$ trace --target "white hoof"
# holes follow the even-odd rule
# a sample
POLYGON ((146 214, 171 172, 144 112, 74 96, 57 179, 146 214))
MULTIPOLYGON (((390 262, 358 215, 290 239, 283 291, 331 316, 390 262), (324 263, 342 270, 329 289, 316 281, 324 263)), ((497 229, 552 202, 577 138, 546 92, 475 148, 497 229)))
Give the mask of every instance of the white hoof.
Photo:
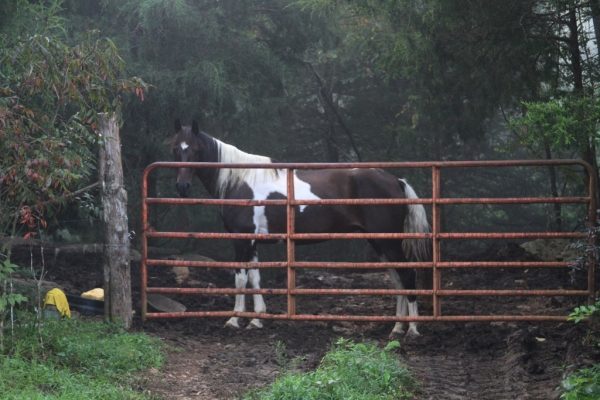
POLYGON ((407 334, 407 336, 414 337, 420 336, 420 334, 417 329, 416 327, 409 327, 407 334))
POLYGON ((405 335, 405 331, 402 329, 394 329, 389 335, 389 339, 391 340, 400 338, 404 336, 405 335))
POLYGON ((391 338, 395 338, 403 336, 405 333, 405 323, 401 322, 396 322, 394 325, 393 329, 389 336, 391 338))
POLYGON ((232 317, 225 323, 225 327, 227 328, 238 329, 240 328, 239 323, 239 318, 237 317, 232 317))
POLYGON ((252 319, 247 327, 247 329, 259 329, 263 328, 263 325, 260 319, 255 319, 257 318, 253 319, 252 319))

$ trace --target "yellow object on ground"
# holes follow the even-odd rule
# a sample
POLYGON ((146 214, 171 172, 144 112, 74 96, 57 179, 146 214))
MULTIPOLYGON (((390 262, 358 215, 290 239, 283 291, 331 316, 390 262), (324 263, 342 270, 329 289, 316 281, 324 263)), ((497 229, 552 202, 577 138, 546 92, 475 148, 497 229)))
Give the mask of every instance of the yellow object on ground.
POLYGON ((104 299, 104 290, 101 288, 96 288, 91 290, 90 290, 81 294, 82 299, 83 298, 103 301, 104 299))
POLYGON ((47 292, 44 299, 44 307, 48 305, 54 305, 62 317, 71 318, 71 314, 68 301, 64 292, 58 288, 54 288, 47 292))

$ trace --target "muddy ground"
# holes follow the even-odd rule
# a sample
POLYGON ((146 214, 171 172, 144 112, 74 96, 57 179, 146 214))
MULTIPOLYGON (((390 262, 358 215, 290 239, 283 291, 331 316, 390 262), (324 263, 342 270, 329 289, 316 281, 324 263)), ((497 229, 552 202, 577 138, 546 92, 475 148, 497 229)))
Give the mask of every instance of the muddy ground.
MULTIPOLYGON (((600 359, 599 353, 586 343, 587 327, 564 323, 498 323, 441 323, 420 325, 421 337, 403 339, 398 355, 410 368, 420 382, 419 399, 557 399, 561 379, 576 366, 587 365, 600 359)), ((315 368, 324 354, 339 337, 386 344, 392 323, 302 322, 266 321, 263 330, 232 330, 223 328, 224 319, 154 320, 143 324, 136 318, 136 328, 163 339, 168 349, 167 363, 162 370, 149 372, 140 389, 166 399, 234 399, 251 389, 267 385, 286 369, 309 370, 315 368)), ((581 286, 570 282, 570 275, 564 271, 546 269, 521 271, 505 269, 445 271, 442 284, 448 288, 572 288, 581 286)), ((560 298, 463 298, 444 299, 443 314, 529 314, 536 313, 564 315, 582 299, 560 298)), ((325 297, 299 300, 298 311, 310 313, 394 314, 394 299, 350 296, 341 298, 325 297)), ((386 274, 378 272, 348 272, 314 270, 299 273, 298 287, 386 288, 390 286, 386 274)), ((72 259, 50 262, 48 277, 72 292, 82 291, 102 284, 101 265, 72 259)), ((192 272, 190 286, 232 287, 234 279, 229 271, 197 269, 192 272)), ((231 310, 233 303, 231 296, 211 297, 177 297, 191 310, 231 310)), ((532 258, 513 245, 489 250, 470 259, 524 260, 532 258)), ((150 286, 175 285, 174 275, 161 269, 150 274, 150 286)), ((284 275, 277 273, 264 273, 262 287, 284 287, 284 275)), ((284 299, 266 297, 269 312, 282 312, 285 307, 284 299)), ((133 265, 134 303, 139 299, 137 265, 133 265)), ((421 314, 431 314, 431 303, 424 299, 420 303, 421 314)))

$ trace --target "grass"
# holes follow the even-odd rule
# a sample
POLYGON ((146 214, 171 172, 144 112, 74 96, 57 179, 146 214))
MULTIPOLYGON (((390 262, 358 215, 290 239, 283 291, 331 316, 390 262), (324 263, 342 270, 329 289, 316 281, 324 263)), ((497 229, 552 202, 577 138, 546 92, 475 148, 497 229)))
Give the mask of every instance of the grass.
POLYGON ((135 377, 135 373, 150 368, 157 368, 164 362, 160 342, 142 333, 129 333, 113 325, 99 322, 86 322, 74 320, 45 321, 40 332, 31 323, 17 329, 7 347, 7 354, 0 355, 0 388, 1 398, 6 400, 29 399, 59 399, 63 400, 78 399, 132 399, 149 399, 147 395, 137 391, 133 387, 139 379, 135 377))
POLYGON ((398 342, 392 342, 383 350, 372 344, 356 343, 340 338, 333 349, 326 354, 318 368, 314 371, 305 373, 288 373, 278 379, 268 388, 251 392, 244 397, 245 400, 374 400, 413 399, 416 385, 408 370, 399 361, 393 350, 400 346, 398 342))

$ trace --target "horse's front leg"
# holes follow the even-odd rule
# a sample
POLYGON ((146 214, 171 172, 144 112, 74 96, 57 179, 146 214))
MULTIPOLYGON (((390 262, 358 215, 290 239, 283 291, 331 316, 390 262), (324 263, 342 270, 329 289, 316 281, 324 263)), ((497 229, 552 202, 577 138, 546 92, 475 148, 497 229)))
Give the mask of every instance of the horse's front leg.
MULTIPOLYGON (((236 288, 246 288, 249 278, 252 288, 256 289, 260 289, 260 273, 258 269, 251 269, 247 271, 246 269, 236 270, 235 280, 236 288)), ((252 242, 240 242, 235 246, 236 256, 236 261, 243 262, 251 261, 258 262, 258 258, 256 248, 256 244, 252 242)), ((253 300, 255 313, 266 313, 266 306, 262 294, 253 294, 253 300)), ((245 295, 241 294, 236 294, 235 301, 234 312, 245 312, 245 295)), ((226 323, 226 327, 239 328, 239 317, 233 316, 226 323)), ((263 328, 262 321, 257 318, 253 318, 247 328, 263 328)))
MULTIPOLYGON (((247 241, 234 241, 235 257, 235 262, 248 262, 253 254, 253 246, 251 242, 247 241)), ((245 289, 248 281, 248 274, 246 269, 238 269, 235 274, 235 283, 236 289, 245 289)), ((245 294, 236 294, 235 299, 234 312, 245 312, 245 294)), ((239 317, 233 316, 226 322, 225 327, 240 328, 239 323, 239 317)))
MULTIPOLYGON (((263 298, 262 294, 253 294, 254 312, 257 313, 266 313, 266 305, 263 298)), ((260 289, 260 269, 249 269, 249 277, 250 283, 253 289, 260 289)), ((253 318, 247 328, 262 328, 263 326, 262 321, 257 318, 253 318)), ((252 240, 252 255, 251 262, 258 262, 258 256, 256 248, 256 243, 252 240)))
MULTIPOLYGON (((235 283, 236 289, 245 288, 248 280, 248 277, 246 269, 236 270, 235 277, 235 283)), ((245 294, 236 294, 235 299, 234 312, 245 312, 245 294)), ((225 326, 232 328, 240 328, 239 323, 239 317, 233 316, 226 322, 225 326)))
MULTIPOLYGON (((263 298, 262 294, 253 294, 254 309, 255 313, 266 313, 266 305, 263 298)), ((252 288, 256 289, 260 289, 260 273, 258 269, 249 269, 249 275, 250 281, 252 288)), ((255 318, 250 321, 248 328, 262 328, 263 326, 262 322, 259 318, 255 318)), ((256 257, 252 261, 259 261, 256 257)))

